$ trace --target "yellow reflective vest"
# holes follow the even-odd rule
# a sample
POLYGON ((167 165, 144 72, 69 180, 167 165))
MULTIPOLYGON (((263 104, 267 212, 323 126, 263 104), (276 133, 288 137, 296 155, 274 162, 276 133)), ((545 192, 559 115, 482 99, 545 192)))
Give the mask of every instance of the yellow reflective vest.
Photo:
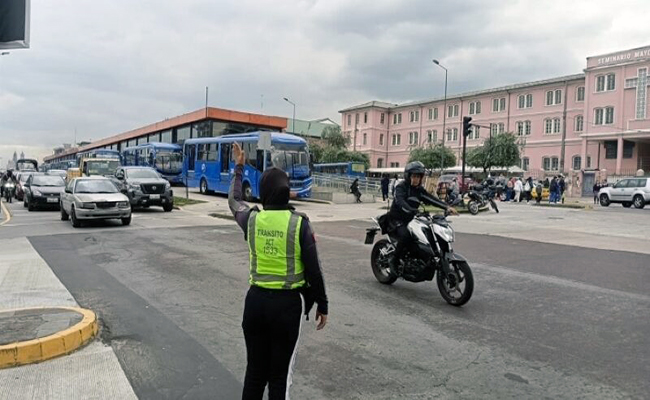
POLYGON ((248 241, 250 257, 250 267, 249 284, 269 289, 293 289, 301 287, 305 284, 304 273, 304 265, 301 258, 300 235, 300 230, 303 218, 289 210, 266 210, 262 211, 251 211, 248 222, 248 241))

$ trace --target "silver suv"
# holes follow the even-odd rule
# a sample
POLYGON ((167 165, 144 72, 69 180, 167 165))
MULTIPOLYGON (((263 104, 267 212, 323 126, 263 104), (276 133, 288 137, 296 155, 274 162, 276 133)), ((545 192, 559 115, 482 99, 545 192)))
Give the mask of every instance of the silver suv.
POLYGON ((612 203, 621 203, 624 207, 628 208, 633 205, 638 209, 642 209, 646 204, 650 204, 650 179, 646 178, 628 178, 619 181, 611 187, 602 188, 599 192, 600 205, 607 207, 612 203))

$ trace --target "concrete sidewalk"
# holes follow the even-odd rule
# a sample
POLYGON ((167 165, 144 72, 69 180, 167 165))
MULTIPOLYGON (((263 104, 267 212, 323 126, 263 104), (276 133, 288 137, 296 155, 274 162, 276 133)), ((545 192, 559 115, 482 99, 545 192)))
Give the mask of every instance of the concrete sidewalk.
MULTIPOLYGON (((42 398, 55 399, 135 399, 136 397, 111 347, 96 340, 85 347, 69 355, 35 364, 8 368, 0 370, 0 399, 38 399, 42 398)), ((0 310, 34 307, 55 307, 60 306, 79 307, 75 300, 25 237, 0 241, 3 251, 0 260, 0 310)))

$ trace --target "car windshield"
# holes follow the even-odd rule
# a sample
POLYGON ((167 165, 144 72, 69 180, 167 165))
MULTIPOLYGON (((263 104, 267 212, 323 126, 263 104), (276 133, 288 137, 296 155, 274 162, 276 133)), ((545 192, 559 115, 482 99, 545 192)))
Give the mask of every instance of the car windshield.
POLYGON ((63 180, 60 176, 35 176, 31 184, 33 186, 39 186, 56 187, 65 186, 65 182, 63 180))
POLYGON ((75 188, 75 193, 117 193, 118 191, 115 185, 111 181, 102 179, 90 179, 86 180, 81 180, 77 181, 75 188))
POLYGON ((182 171, 182 152, 173 152, 157 151, 155 161, 155 167, 162 173, 176 174, 182 171))
POLYGON ((87 175, 110 175, 114 174, 116 169, 118 168, 120 164, 119 160, 103 161, 97 161, 89 160, 87 163, 87 175))
POLYGON ((158 174, 153 170, 149 169, 129 169, 127 170, 126 171, 127 177, 133 179, 158 179, 160 178, 158 174))

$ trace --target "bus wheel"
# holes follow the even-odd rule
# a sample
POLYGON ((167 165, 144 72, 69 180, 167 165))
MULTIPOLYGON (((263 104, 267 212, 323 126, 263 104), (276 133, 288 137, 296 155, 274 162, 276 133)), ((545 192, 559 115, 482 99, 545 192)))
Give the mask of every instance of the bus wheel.
POLYGON ((200 193, 203 194, 207 194, 208 192, 208 188, 207 181, 204 177, 200 182, 200 193))
POLYGON ((253 200, 252 190, 251 186, 247 183, 244 183, 243 186, 243 197, 245 201, 250 202, 253 200))

